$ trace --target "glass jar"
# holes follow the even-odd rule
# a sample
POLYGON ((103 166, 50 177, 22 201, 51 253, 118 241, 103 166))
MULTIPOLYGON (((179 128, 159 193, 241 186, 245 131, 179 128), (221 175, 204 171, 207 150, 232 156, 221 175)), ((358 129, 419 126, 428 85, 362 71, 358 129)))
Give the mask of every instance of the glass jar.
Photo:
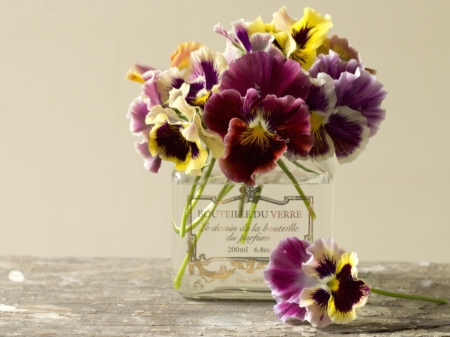
POLYGON ((173 213, 172 224, 174 229, 172 259, 172 269, 175 288, 182 296, 190 298, 247 299, 271 299, 271 293, 263 278, 263 272, 268 262, 271 250, 285 237, 294 236, 311 241, 317 237, 333 237, 333 171, 334 163, 332 159, 319 163, 298 160, 295 164, 283 159, 286 166, 298 183, 299 189, 279 166, 268 174, 257 175, 254 188, 243 184, 230 182, 219 169, 218 165, 210 162, 200 178, 175 171, 173 175, 173 213))

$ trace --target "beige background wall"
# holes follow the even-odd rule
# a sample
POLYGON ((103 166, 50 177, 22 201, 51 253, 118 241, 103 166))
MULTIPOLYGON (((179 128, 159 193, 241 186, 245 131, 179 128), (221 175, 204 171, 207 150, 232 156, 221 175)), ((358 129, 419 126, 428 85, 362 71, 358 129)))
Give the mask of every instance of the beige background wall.
POLYGON ((179 42, 197 40, 219 51, 224 49, 224 39, 211 30, 218 21, 229 28, 231 22, 241 18, 251 21, 259 15, 270 22, 272 13, 285 4, 293 17, 301 17, 304 6, 311 6, 323 14, 331 14, 334 26, 330 32, 346 38, 360 51, 364 64, 378 70, 378 77, 389 93, 384 103, 388 115, 377 136, 371 139, 366 151, 355 162, 339 167, 335 190, 335 238, 341 246, 357 252, 363 260, 450 261, 448 245, 449 238, 450 180, 447 172, 450 165, 450 116, 449 103, 450 52, 448 19, 450 1, 294 1, 230 0, 226 1, 48 0, 0 0, 0 256, 4 254, 168 257, 170 253, 170 174, 173 164, 165 163, 158 177, 146 172, 132 144, 138 139, 130 135, 125 115, 129 103, 140 91, 138 84, 124 80, 124 75, 134 61, 139 61, 164 69, 169 66, 169 56, 179 42))

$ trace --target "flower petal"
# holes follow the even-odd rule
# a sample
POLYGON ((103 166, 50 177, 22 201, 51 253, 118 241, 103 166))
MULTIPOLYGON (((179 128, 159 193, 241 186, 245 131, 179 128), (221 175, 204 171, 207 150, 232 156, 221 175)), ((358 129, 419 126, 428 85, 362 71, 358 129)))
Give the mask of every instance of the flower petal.
POLYGON ((305 240, 301 240, 296 237, 289 237, 281 240, 277 246, 272 250, 267 268, 264 271, 264 278, 272 293, 272 296, 276 299, 278 303, 282 302, 299 303, 299 295, 303 289, 311 287, 318 282, 305 274, 302 269, 302 263, 309 260, 310 255, 305 249, 310 246, 309 242, 305 240))
POLYGON ((154 173, 158 173, 159 170, 161 165, 161 158, 158 156, 152 156, 149 150, 148 142, 145 140, 140 143, 135 143, 135 148, 137 152, 141 154, 144 160, 144 167, 149 171, 154 173))
POLYGON ((356 318, 356 308, 362 307, 367 301, 370 291, 369 287, 361 280, 356 279, 355 265, 357 264, 356 253, 345 252, 347 253, 343 254, 339 263, 338 272, 335 279, 338 281, 337 290, 333 290, 328 305, 328 314, 333 322, 340 324, 344 324, 350 322, 356 318))
POLYGON ((162 75, 158 78, 157 83, 157 90, 160 95, 161 102, 164 103, 169 99, 169 95, 170 91, 174 88, 180 88, 185 81, 182 76, 179 69, 175 67, 173 67, 168 70, 164 71, 162 75))
POLYGON ((375 76, 364 70, 358 68, 355 74, 343 73, 335 84, 337 99, 337 106, 347 106, 354 110, 360 111, 363 116, 367 118, 367 124, 370 129, 370 137, 374 136, 385 117, 385 110, 381 108, 381 103, 387 93, 384 91, 381 83, 377 81, 375 76))
POLYGON ((187 68, 189 65, 189 59, 191 52, 192 52, 199 49, 199 48, 203 46, 203 44, 196 42, 191 41, 191 42, 180 43, 177 47, 177 51, 176 49, 170 56, 171 62, 170 66, 172 67, 176 67, 181 70, 187 68))
POLYGON ((134 134, 138 135, 143 132, 152 128, 152 125, 147 125, 145 122, 146 117, 149 112, 148 108, 147 103, 143 98, 144 97, 138 96, 140 97, 135 98, 130 105, 126 116, 130 118, 130 131, 134 134))
POLYGON ((205 149, 201 146, 200 141, 194 142, 190 142, 183 136, 182 132, 190 123, 180 124, 182 123, 172 124, 169 123, 167 116, 160 114, 157 116, 162 119, 162 121, 158 121, 150 132, 149 146, 149 150, 152 156, 159 155, 162 159, 174 162, 176 166, 175 169, 179 171, 186 171, 187 174, 191 174, 194 170, 198 170, 204 167, 208 155, 205 149))
POLYGON ((162 72, 158 70, 153 70, 146 73, 145 72, 146 77, 146 81, 142 87, 142 89, 144 93, 149 99, 148 103, 148 107, 149 109, 153 106, 155 105, 162 104, 161 96, 158 90, 157 85, 158 79, 162 76, 162 72))
POLYGON ((211 48, 203 47, 191 53, 190 66, 185 77, 187 82, 194 82, 198 77, 203 76, 205 79, 205 88, 207 91, 211 91, 215 85, 219 84, 222 78, 223 72, 228 68, 228 64, 224 56, 220 53, 216 53, 211 48))
POLYGON ((281 9, 274 13, 273 14, 272 24, 274 25, 277 30, 282 31, 289 31, 291 26, 294 25, 297 20, 292 19, 287 12, 287 10, 285 6, 284 5, 281 9))
POLYGON ((274 40, 274 36, 268 33, 256 33, 250 36, 250 41, 252 48, 253 52, 259 51, 263 51, 275 57, 284 57, 282 53, 278 48, 274 47, 272 43, 274 40))
POLYGON ((320 238, 316 240, 311 246, 306 249, 312 255, 308 262, 303 264, 303 269, 307 275, 314 276, 321 280, 333 275, 336 273, 337 264, 345 251, 336 244, 332 238, 320 238))
POLYGON ((306 157, 313 145, 314 137, 311 133, 310 128, 310 114, 307 106, 302 99, 296 99, 291 96, 286 96, 282 98, 278 98, 273 95, 268 95, 262 102, 262 117, 267 124, 268 129, 272 131, 286 141, 288 149, 290 155, 294 155, 306 157))
POLYGON ((303 17, 301 19, 291 26, 291 34, 297 45, 295 51, 291 54, 287 56, 300 63, 303 69, 308 70, 314 62, 316 57, 316 51, 322 44, 326 37, 327 32, 333 25, 331 22, 331 18, 327 15, 324 17, 314 10, 310 8, 305 8, 303 17))
POLYGON ((242 19, 241 19, 237 21, 233 23, 232 22, 233 31, 247 52, 251 52, 252 51, 252 47, 244 20, 242 19))
POLYGON ((243 108, 244 98, 235 90, 225 90, 219 93, 214 93, 205 104, 203 116, 203 122, 208 128, 217 133, 223 138, 227 135, 230 120, 234 118, 244 119, 243 108))
POLYGON ((354 74, 358 68, 363 67, 361 63, 354 59, 352 59, 349 61, 344 61, 340 59, 338 54, 330 50, 328 55, 324 55, 322 54, 318 55, 316 61, 309 70, 309 74, 315 79, 319 73, 326 73, 334 79, 339 79, 342 73, 346 72, 354 74))
POLYGON ((296 98, 300 98, 305 100, 309 92, 310 83, 308 78, 302 71, 298 63, 278 57, 273 56, 261 51, 253 53, 246 54, 231 64, 228 70, 223 73, 220 90, 233 89, 237 90, 242 96, 246 95, 248 89, 252 88, 259 91, 262 100, 269 94, 273 94, 279 97, 290 95, 296 98))
POLYGON ((273 309, 276 317, 285 323, 288 318, 295 318, 304 321, 305 319, 306 309, 301 307, 300 307, 298 303, 286 302, 281 302, 275 305, 274 305, 273 309))
POLYGON ((194 117, 194 122, 198 131, 198 135, 200 138, 211 151, 212 156, 217 159, 224 155, 224 146, 222 138, 216 133, 212 131, 203 128, 200 117, 197 113, 194 117))
POLYGON ((326 125, 324 126, 326 131, 333 141, 337 158, 340 163, 345 163, 350 162, 357 158, 364 149, 368 141, 370 131, 366 124, 367 122, 360 112, 353 110, 347 107, 342 106, 338 107, 338 111, 330 116, 326 125))
POLYGON ((306 310, 305 320, 309 321, 313 327, 318 327, 322 328, 327 326, 333 323, 328 314, 328 304, 331 297, 329 293, 321 287, 317 286, 318 287, 307 288, 302 291, 300 295, 300 300, 299 302, 300 306, 305 308, 306 310))
POLYGON ((334 82, 332 78, 328 74, 322 73, 317 74, 317 79, 311 78, 312 85, 310 88, 310 92, 306 100, 310 111, 321 112, 323 116, 329 115, 334 109, 337 101, 334 82))
POLYGON ((224 138, 225 150, 224 158, 219 159, 219 165, 227 178, 235 182, 241 182, 251 186, 255 186, 255 174, 271 172, 277 166, 276 162, 283 154, 287 148, 285 141, 279 139, 279 136, 269 133, 258 126, 250 129, 245 122, 237 118, 233 118, 230 122, 228 132, 224 138))
MULTIPOLYGON (((319 161, 323 161, 331 157, 335 154, 335 150, 332 138, 327 133, 324 125, 322 124, 313 127, 314 140, 314 144, 309 153, 309 156, 314 160, 319 161)), ((321 117, 314 113, 311 116, 311 120, 313 120, 321 117)))

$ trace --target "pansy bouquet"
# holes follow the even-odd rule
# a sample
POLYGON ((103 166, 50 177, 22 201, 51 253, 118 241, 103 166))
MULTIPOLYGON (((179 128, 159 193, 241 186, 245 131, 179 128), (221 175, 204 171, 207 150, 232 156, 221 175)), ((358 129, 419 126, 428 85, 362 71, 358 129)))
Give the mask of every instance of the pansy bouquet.
MULTIPOLYGON (((130 128, 132 133, 143 137, 142 141, 136 144, 136 150, 143 156, 145 169, 157 174, 163 160, 173 162, 176 170, 196 177, 190 195, 197 197, 188 200, 181 218, 172 220, 174 229, 180 236, 197 227, 198 231, 192 240, 197 242, 217 204, 212 206, 188 225, 187 220, 207 184, 216 161, 228 182, 218 194, 216 200, 221 200, 237 182, 249 187, 257 185, 257 177, 268 173, 279 167, 292 183, 304 203, 312 220, 316 217, 315 211, 286 162, 294 163, 297 167, 309 170, 302 164, 303 160, 321 162, 334 157, 341 163, 351 162, 364 150, 369 138, 375 135, 386 113, 380 104, 387 94, 376 79, 374 71, 364 66, 357 51, 351 47, 346 39, 336 36, 326 37, 332 25, 329 15, 323 16, 311 8, 305 8, 302 19, 292 19, 283 6, 268 24, 259 17, 250 23, 242 19, 232 23, 231 31, 218 24, 213 29, 225 38, 224 52, 217 52, 198 42, 181 43, 171 57, 171 67, 164 71, 137 64, 127 74, 127 78, 142 83, 142 91, 129 107, 128 116, 131 120, 130 128)), ((262 186, 258 185, 251 210, 240 241, 245 242, 262 186)), ((193 249, 188 247, 188 251, 173 285, 178 288, 193 249)))

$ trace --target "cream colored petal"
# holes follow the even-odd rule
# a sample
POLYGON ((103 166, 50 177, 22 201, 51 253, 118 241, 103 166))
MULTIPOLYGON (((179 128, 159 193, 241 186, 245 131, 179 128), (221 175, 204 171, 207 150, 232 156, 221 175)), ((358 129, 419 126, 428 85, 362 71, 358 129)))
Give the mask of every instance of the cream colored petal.
POLYGON ((283 6, 279 11, 274 13, 273 16, 272 23, 275 27, 278 30, 285 31, 289 31, 290 27, 298 20, 294 19, 293 19, 288 15, 287 10, 285 6, 283 6))

